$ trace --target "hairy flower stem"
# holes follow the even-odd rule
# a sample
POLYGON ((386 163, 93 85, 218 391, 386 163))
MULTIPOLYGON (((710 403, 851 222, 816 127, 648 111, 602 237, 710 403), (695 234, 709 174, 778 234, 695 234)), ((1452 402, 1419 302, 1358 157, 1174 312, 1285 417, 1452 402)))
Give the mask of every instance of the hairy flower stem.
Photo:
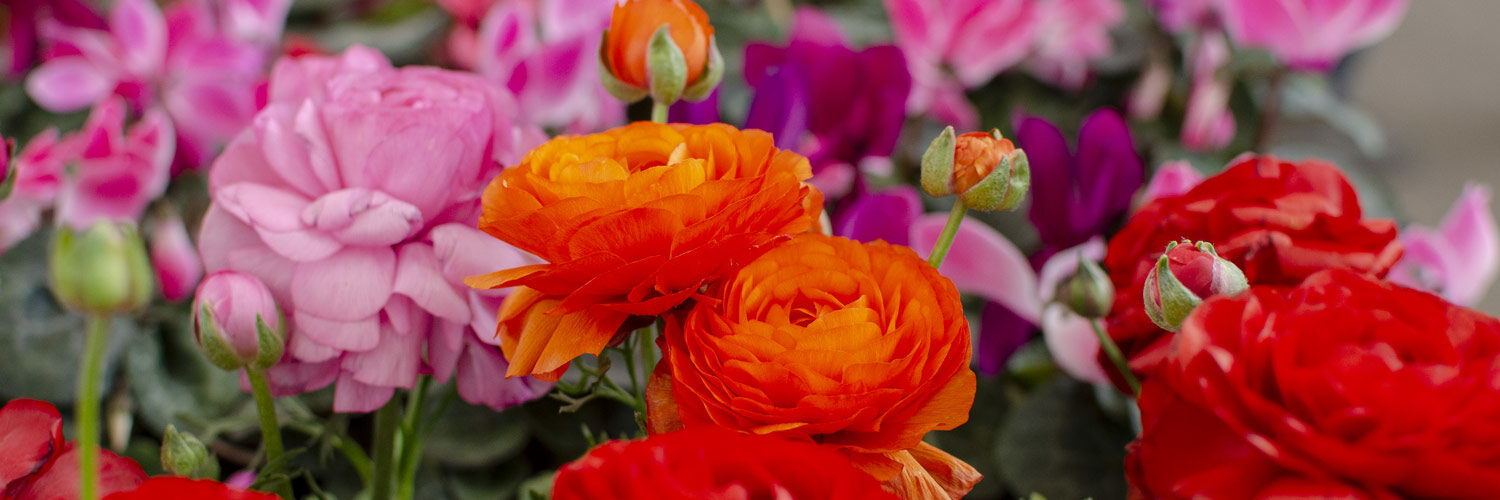
POLYGON ((670 104, 657 101, 653 101, 652 114, 652 121, 658 123, 664 124, 668 122, 668 113, 670 104))
POLYGON ((80 452, 78 464, 80 481, 79 498, 87 500, 97 500, 97 487, 99 444, 99 398, 98 389, 103 361, 107 345, 107 333, 110 317, 102 315, 91 315, 88 319, 84 358, 78 379, 78 399, 75 411, 75 418, 79 435, 77 441, 80 452))
POLYGON ((1131 371, 1125 358, 1118 346, 1104 330, 1098 319, 1090 318, 1089 322, 1100 342, 1100 348, 1104 350, 1107 356, 1113 363, 1131 389, 1131 396, 1138 396, 1140 392, 1140 384, 1131 371))
MULTIPOLYGON (((260 473, 261 477, 272 477, 281 473, 284 462, 284 449, 279 425, 275 411, 275 407, 264 372, 247 366, 246 373, 249 380, 256 405, 267 462, 266 466, 260 473)), ((293 495, 289 481, 285 479, 278 479, 271 483, 272 492, 286 500, 291 500, 293 495)))
POLYGON ((928 261, 934 268, 939 268, 947 254, 958 229, 964 218, 967 208, 963 201, 956 201, 943 230, 935 244, 928 261))
POLYGON ((373 449, 374 463, 371 479, 371 500, 392 500, 393 487, 398 473, 395 469, 396 441, 401 419, 401 411, 398 398, 393 396, 375 415, 375 432, 373 449))

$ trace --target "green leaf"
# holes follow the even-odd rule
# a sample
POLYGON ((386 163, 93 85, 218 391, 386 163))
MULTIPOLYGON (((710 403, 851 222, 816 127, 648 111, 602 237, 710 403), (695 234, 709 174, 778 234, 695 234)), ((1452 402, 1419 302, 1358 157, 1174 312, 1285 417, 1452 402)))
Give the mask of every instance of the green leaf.
POLYGON ((1016 409, 1002 431, 997 452, 1001 474, 1012 492, 1035 492, 1050 498, 1066 499, 1092 497, 1104 500, 1125 499, 1124 447, 1133 436, 1124 423, 1111 419, 1099 408, 1093 387, 1064 376, 1058 376, 1044 384, 1016 409))
POLYGON ((488 407, 470 405, 457 400, 435 424, 424 445, 424 455, 445 464, 469 467, 476 467, 511 458, 520 452, 531 439, 531 427, 521 408, 512 408, 498 414, 488 407))

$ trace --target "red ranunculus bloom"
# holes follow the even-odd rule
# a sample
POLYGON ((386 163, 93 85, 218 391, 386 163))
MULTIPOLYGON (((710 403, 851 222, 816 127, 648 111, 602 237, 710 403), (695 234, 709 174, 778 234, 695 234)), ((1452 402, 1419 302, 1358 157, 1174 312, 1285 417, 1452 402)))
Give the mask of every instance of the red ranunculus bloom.
POLYGON ((162 476, 150 478, 133 491, 114 493, 103 500, 278 500, 277 496, 270 493, 242 490, 211 480, 198 480, 180 477, 162 476))
POLYGON ((771 499, 786 500, 895 500, 895 496, 881 489, 880 483, 866 473, 854 467, 846 457, 832 450, 811 444, 741 433, 717 427, 703 427, 652 436, 641 440, 610 442, 593 449, 585 456, 561 468, 556 476, 552 492, 554 500, 611 500, 615 499, 706 500, 771 499))
MULTIPOLYGON (((1210 178, 1183 195, 1156 199, 1142 207, 1110 241, 1104 264, 1118 293, 1106 325, 1109 333, 1129 359, 1132 369, 1148 379, 1168 352, 1172 336, 1151 322, 1144 309, 1142 291, 1148 274, 1169 242, 1184 239, 1211 242, 1220 256, 1240 267, 1251 285, 1294 286, 1310 275, 1325 269, 1345 269, 1382 278, 1402 254, 1394 220, 1364 218, 1355 191, 1336 166, 1318 161, 1286 162, 1271 156, 1244 156, 1225 171, 1210 178)), ((1111 362, 1101 356, 1100 363, 1107 367, 1111 362)))
POLYGON ((1147 380, 1140 399, 1143 433, 1130 448, 1126 466, 1134 499, 1246 500, 1264 498, 1327 498, 1372 499, 1425 498, 1466 499, 1495 498, 1500 482, 1500 320, 1447 303, 1436 296, 1343 270, 1316 273, 1296 288, 1258 286, 1243 294, 1207 300, 1188 317, 1157 377, 1147 380))

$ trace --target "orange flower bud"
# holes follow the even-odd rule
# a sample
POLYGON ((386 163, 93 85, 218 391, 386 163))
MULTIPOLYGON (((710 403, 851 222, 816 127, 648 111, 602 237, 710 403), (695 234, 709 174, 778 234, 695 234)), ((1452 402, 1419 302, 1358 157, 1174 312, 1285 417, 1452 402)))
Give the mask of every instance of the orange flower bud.
POLYGON ((969 132, 958 136, 956 140, 952 173, 952 184, 957 193, 967 192, 987 176, 1000 163, 1001 159, 1016 149, 1010 140, 999 138, 988 132, 969 132))
POLYGON ((957 194, 964 205, 976 210, 1012 210, 1018 206, 1029 187, 1030 180, 1029 167, 1024 151, 1017 149, 1010 140, 1002 138, 997 129, 990 132, 970 132, 955 137, 953 127, 947 127, 939 137, 934 139, 922 159, 921 186, 930 196, 939 197, 957 194))
POLYGON ((691 0, 624 0, 616 5, 601 51, 601 62, 604 66, 606 85, 617 97, 629 101, 642 97, 649 91, 657 100, 674 101, 685 92, 689 100, 702 99, 722 76, 722 58, 717 56, 713 38, 714 30, 702 8, 691 0), (653 45, 653 39, 664 26, 671 43, 653 45))

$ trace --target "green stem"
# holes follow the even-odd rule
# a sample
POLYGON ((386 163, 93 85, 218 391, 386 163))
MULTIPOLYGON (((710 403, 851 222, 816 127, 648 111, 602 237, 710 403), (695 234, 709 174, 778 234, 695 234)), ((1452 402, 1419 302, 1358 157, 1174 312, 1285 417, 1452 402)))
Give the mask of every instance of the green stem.
POLYGON ((329 433, 325 428, 314 425, 298 424, 292 421, 287 428, 314 438, 325 438, 329 440, 330 445, 339 450, 349 462, 363 482, 369 483, 371 475, 371 460, 362 448, 351 439, 341 433, 329 433))
POLYGON ((1131 395, 1139 395, 1140 389, 1140 384, 1130 369, 1127 361, 1118 346, 1105 331, 1098 319, 1089 319, 1090 324, 1099 340, 1100 346, 1113 363, 1131 389, 1131 395))
POLYGON ((939 268, 947 254, 958 229, 964 218, 967 208, 961 200, 956 200, 946 224, 929 257, 929 263, 935 268, 939 268))
POLYGON ((80 451, 79 461, 80 493, 79 498, 86 500, 97 500, 97 486, 99 443, 99 398, 98 389, 104 357, 107 346, 107 333, 110 317, 101 315, 92 315, 88 318, 84 357, 78 381, 78 401, 75 410, 75 418, 79 434, 77 440, 80 451))
POLYGON ((374 464, 371 479, 371 500, 392 500, 392 487, 397 474, 394 468, 396 441, 401 419, 399 401, 394 395, 390 401, 375 413, 374 464))
MULTIPOLYGON (((284 447, 274 404, 264 372, 247 366, 246 373, 250 383, 260 422, 263 443, 265 448, 267 463, 265 468, 259 473, 264 477, 270 477, 281 473, 284 462, 284 447)), ((289 480, 275 480, 272 487, 274 493, 286 500, 293 498, 289 480)))
POLYGON ((420 433, 423 409, 432 381, 431 376, 423 375, 418 381, 409 398, 405 419, 401 427, 401 439, 399 467, 398 498, 405 500, 412 500, 414 497, 416 469, 420 462, 422 437, 420 433))
POLYGON ((668 122, 668 113, 670 104, 654 101, 652 109, 652 121, 655 122, 664 124, 668 122))

